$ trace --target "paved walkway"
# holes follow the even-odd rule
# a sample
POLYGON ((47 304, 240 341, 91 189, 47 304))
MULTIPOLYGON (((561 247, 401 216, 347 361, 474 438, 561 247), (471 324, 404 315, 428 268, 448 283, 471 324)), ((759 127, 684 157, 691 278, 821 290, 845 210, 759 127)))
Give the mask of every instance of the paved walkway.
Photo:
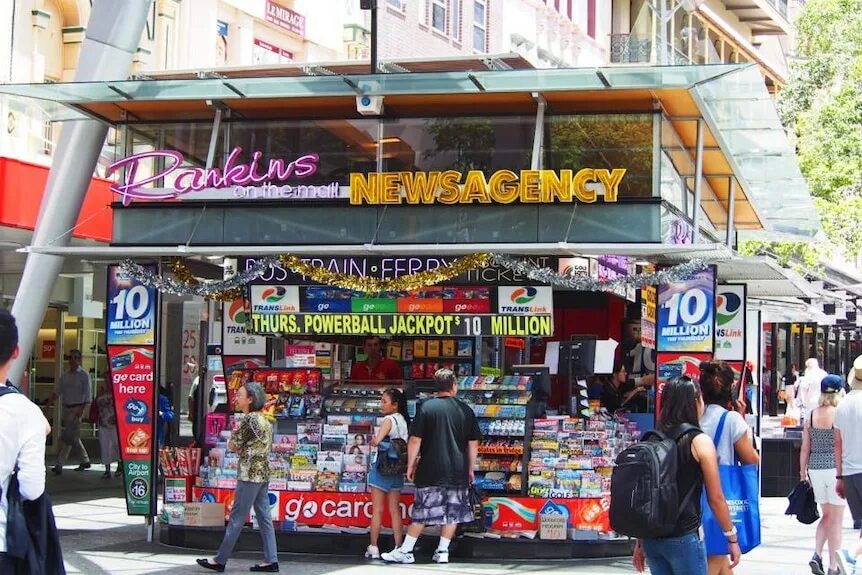
MULTIPOLYGON (((146 542, 146 528, 141 518, 126 516, 120 478, 101 480, 102 466, 96 465, 86 472, 74 472, 69 467, 61 477, 49 476, 48 489, 55 503, 55 511, 62 538, 67 569, 70 574, 171 574, 205 572, 194 565, 194 559, 203 553, 146 542)), ((634 572, 629 560, 509 562, 501 563, 454 563, 445 567, 429 564, 393 567, 367 563, 357 558, 281 555, 282 572, 298 575, 336 574, 341 575, 370 575, 389 570, 418 575, 442 571, 459 575, 506 575, 517 572, 542 574, 587 573, 606 575, 634 572)), ((782 514, 787 502, 783 499, 767 499, 762 504, 764 545, 747 555, 735 573, 741 575, 803 575, 809 573, 807 562, 812 553, 814 526, 805 526, 782 514)), ((228 573, 246 572, 261 557, 243 553, 230 562, 228 573)), ((849 517, 845 517, 847 542, 858 536, 851 531, 849 517)))

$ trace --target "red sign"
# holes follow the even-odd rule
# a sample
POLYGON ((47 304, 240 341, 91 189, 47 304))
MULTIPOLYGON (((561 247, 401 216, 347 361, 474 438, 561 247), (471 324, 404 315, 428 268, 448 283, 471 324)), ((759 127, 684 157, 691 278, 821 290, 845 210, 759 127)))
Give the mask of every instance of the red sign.
POLYGON ((294 11, 269 0, 267 0, 265 7, 265 21, 275 24, 281 28, 286 30, 299 36, 304 36, 305 32, 305 17, 294 11))
POLYGON ((152 347, 118 346, 108 346, 108 354, 118 427, 121 456, 123 460, 150 460, 153 443, 154 419, 157 415, 154 404, 154 356, 152 347))
POLYGON ((255 46, 257 46, 274 54, 276 54, 289 60, 294 60, 294 54, 288 51, 259 39, 254 38, 253 42, 255 46))
POLYGON ((668 381, 676 377, 687 376, 697 381, 700 375, 699 366, 701 362, 711 359, 712 355, 708 353, 686 353, 662 352, 657 354, 656 400, 655 405, 655 411, 657 421, 661 410, 661 398, 664 387, 668 381))
POLYGON ((556 499, 517 497, 489 497, 484 499, 483 504, 486 525, 491 529, 501 531, 538 531, 540 524, 540 510, 550 501, 563 508, 568 512, 568 528, 603 531, 609 531, 610 527, 608 511, 610 506, 610 498, 580 499, 556 499))
POLYGON ((41 359, 56 359, 56 348, 57 350, 56 340, 43 340, 41 346, 41 359))
MULTIPOLYGON (((486 527, 499 531, 515 531, 538 530, 540 511, 550 500, 568 512, 568 524, 569 528, 605 531, 610 531, 608 511, 611 502, 608 498, 580 499, 555 499, 516 497, 487 497, 483 503, 486 527)), ((270 501, 277 501, 278 509, 272 511, 273 519, 279 521, 293 521, 299 525, 354 527, 366 528, 370 525, 372 513, 371 493, 270 491, 270 501)), ((234 490, 228 489, 194 487, 193 500, 225 504, 225 510, 228 515, 234 500, 234 490)), ((403 525, 408 525, 413 502, 413 494, 402 494, 400 498, 400 508, 403 525)), ((388 512, 383 514, 384 526, 391 526, 388 512)))

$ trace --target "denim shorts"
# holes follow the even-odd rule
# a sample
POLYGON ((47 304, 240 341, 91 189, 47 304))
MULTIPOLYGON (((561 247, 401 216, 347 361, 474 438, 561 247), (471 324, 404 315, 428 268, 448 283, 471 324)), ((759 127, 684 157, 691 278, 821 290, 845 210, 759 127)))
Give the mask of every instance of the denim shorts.
POLYGON ((394 475, 384 475, 379 472, 375 464, 372 465, 368 475, 368 486, 387 493, 391 491, 399 491, 403 489, 404 485, 404 477, 402 474, 394 475))
POLYGON ((705 545, 698 531, 683 536, 655 539, 643 539, 642 543, 648 566, 652 575, 707 575, 707 559, 705 545))

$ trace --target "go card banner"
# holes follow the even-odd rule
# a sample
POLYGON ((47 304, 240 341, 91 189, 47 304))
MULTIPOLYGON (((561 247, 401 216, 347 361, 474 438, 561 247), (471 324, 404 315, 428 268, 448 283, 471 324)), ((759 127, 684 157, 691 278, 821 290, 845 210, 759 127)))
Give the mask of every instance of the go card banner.
POLYGON ((711 267, 700 271, 687 281, 667 284, 658 286, 657 326, 656 341, 658 351, 665 352, 713 353, 715 329, 715 270, 711 267))
MULTIPOLYGON (((107 300, 108 298, 106 326, 107 345, 154 345, 155 337, 157 298, 156 290, 126 276, 117 265, 109 265, 107 271, 107 300)), ((158 272, 155 265, 142 266, 155 276, 158 272)))
POLYGON ((716 294, 716 328, 715 359, 730 361, 744 361, 746 354, 745 328, 746 324, 746 285, 719 285, 716 294))
POLYGON ((154 352, 151 346, 108 346, 108 356, 114 399, 120 455, 123 464, 127 507, 128 515, 148 515, 150 511, 150 498, 153 493, 152 476, 152 459, 155 448, 155 424, 156 414, 154 400, 155 393, 154 372, 154 352))

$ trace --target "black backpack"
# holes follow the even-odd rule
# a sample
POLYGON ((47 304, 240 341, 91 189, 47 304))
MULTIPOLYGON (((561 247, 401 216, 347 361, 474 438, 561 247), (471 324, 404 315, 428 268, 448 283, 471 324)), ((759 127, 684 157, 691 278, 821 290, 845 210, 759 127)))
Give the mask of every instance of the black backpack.
POLYGON ((686 509, 694 494, 694 487, 683 496, 678 489, 678 477, 680 458, 678 442, 688 434, 700 432, 699 428, 686 424, 675 428, 667 433, 655 430, 645 433, 640 442, 623 451, 618 455, 612 475, 610 513, 610 523, 612 530, 619 534, 637 538, 661 538, 672 534, 682 511, 686 509))

